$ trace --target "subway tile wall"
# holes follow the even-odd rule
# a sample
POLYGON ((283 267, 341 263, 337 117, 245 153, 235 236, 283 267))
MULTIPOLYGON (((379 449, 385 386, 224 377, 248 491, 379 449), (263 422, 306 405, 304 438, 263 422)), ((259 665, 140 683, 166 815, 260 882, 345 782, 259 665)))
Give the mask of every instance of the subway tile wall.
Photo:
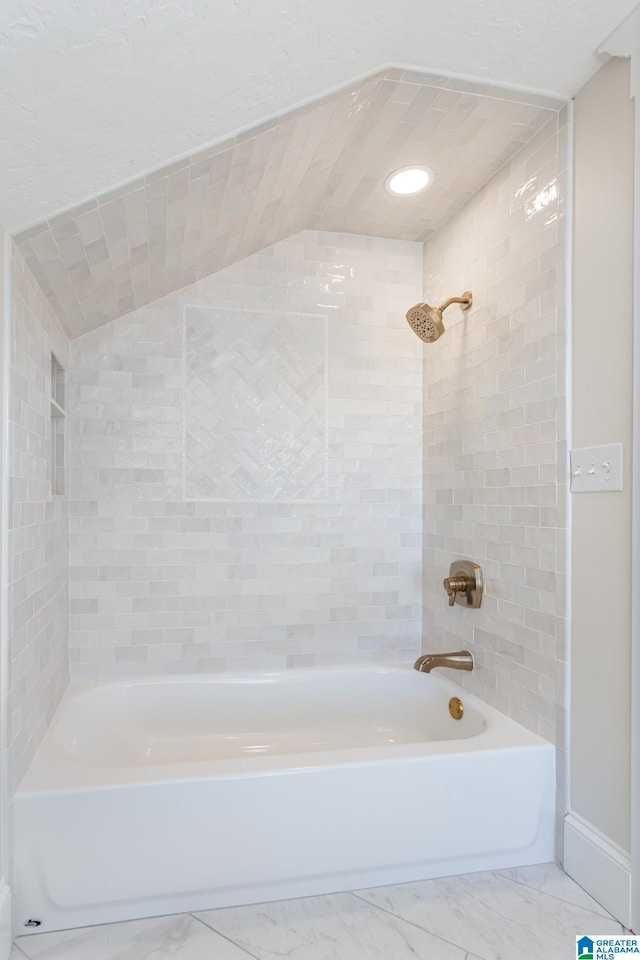
POLYGON ((422 297, 422 243, 306 231, 182 290, 72 341, 70 348, 71 469, 70 508, 71 669, 73 677, 99 679, 167 672, 282 669, 288 667, 409 660, 419 652, 421 623, 422 347, 405 324, 404 311, 422 297), (207 388, 214 372, 227 380, 224 429, 216 426, 216 400, 206 420, 207 388), (186 433, 196 434, 207 477, 188 471, 186 433), (291 468, 286 483, 271 469, 270 450, 283 471, 288 456, 291 468), (198 322, 197 351, 186 348, 198 322), (194 363, 205 386, 195 382, 194 363))
POLYGON ((17 786, 35 752, 68 683, 68 502, 65 496, 52 497, 51 464, 51 353, 68 369, 68 340, 18 249, 13 244, 10 311, 12 336, 10 406, 11 455, 10 459, 9 608, 10 677, 9 682, 9 732, 12 784, 8 786, 7 795, 17 786))
POLYGON ((558 744, 560 813, 564 810, 564 745, 566 460, 565 407, 565 288, 566 116, 563 110, 427 243, 425 250, 425 299, 434 303, 471 288, 475 305, 466 314, 454 306, 445 313, 445 336, 424 348, 424 650, 469 648, 476 658, 476 670, 460 679, 461 684, 530 729, 558 744), (481 564, 485 575, 485 593, 480 611, 448 606, 442 582, 455 558, 469 558, 481 564))

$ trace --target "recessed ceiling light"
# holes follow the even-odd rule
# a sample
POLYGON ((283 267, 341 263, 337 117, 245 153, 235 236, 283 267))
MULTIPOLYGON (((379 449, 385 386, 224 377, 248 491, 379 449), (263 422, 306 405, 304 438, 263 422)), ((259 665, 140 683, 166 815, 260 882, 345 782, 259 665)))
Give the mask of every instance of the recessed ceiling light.
POLYGON ((397 195, 411 195, 422 191, 431 185, 435 177, 434 173, 430 168, 423 166, 407 166, 394 171, 385 179, 385 188, 390 194, 397 195))

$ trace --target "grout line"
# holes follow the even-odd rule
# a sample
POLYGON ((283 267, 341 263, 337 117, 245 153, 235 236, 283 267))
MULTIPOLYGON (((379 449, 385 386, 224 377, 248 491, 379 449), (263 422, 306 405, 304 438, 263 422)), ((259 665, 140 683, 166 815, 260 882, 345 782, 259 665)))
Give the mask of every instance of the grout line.
POLYGON ((213 932, 244 952, 248 957, 252 957, 255 960, 262 960, 257 955, 249 951, 231 938, 222 933, 214 927, 213 927, 196 914, 190 914, 194 919, 203 925, 209 930, 213 932))
MULTIPOLYGON (((356 898, 383 912, 392 917, 397 921, 410 925, 421 931, 429 934, 442 942, 455 947, 461 951, 466 951, 466 948, 437 934, 428 928, 406 918, 402 917, 391 910, 381 906, 368 900, 360 894, 351 891, 350 894, 356 898)), ((493 960, 488 957, 483 960, 493 960)))
MULTIPOLYGON (((550 899, 590 914, 593 916, 600 916, 604 919, 608 919, 619 924, 622 930, 624 929, 623 925, 614 917, 609 914, 603 915, 595 911, 559 897, 552 894, 506 876, 502 873, 497 871, 490 871, 495 875, 516 885, 525 888, 550 899)), ((370 901, 358 894, 352 892, 352 895, 388 913, 395 918, 411 924, 437 937, 444 942, 449 943, 461 949, 467 949, 452 941, 448 940, 431 931, 428 927, 421 925, 399 915, 388 909, 370 901)), ((492 960, 492 958, 487 957, 483 960, 492 960)), ((471 954, 472 958, 477 954, 471 954)), ((480 958, 480 953, 476 955, 480 958)))
POLYGON ((425 255, 426 257, 427 248, 431 240, 459 214, 466 208, 468 204, 472 203, 491 182, 499 174, 510 164, 515 161, 517 163, 519 158, 536 137, 555 121, 556 125, 556 140, 557 138, 557 116, 547 118, 515 152, 497 169, 490 174, 487 178, 477 189, 470 198, 466 199, 447 216, 445 220, 434 229, 429 236, 423 239, 425 247, 425 255))
POLYGON ((27 955, 15 941, 12 941, 11 948, 11 954, 13 954, 17 951, 20 955, 30 960, 29 956, 27 955))
MULTIPOLYGON (((604 912, 601 914, 597 911, 580 905, 570 900, 534 886, 516 878, 506 876, 503 878, 526 888, 542 894, 567 905, 601 916, 605 919, 608 919, 617 922, 616 918, 609 914, 601 904, 594 900, 594 903, 604 912)), ((580 885, 576 883, 580 890, 584 890, 580 885)), ((565 876, 571 880, 566 873, 565 876)))

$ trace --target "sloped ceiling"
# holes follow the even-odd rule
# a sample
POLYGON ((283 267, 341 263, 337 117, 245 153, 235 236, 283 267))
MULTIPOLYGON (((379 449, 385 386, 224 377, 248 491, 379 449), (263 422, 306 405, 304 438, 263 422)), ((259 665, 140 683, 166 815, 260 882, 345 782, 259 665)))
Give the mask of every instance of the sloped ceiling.
POLYGON ((94 198, 14 237, 70 336, 75 337, 211 273, 305 228, 424 241, 545 123, 554 119, 561 102, 548 97, 508 93, 503 90, 394 68, 221 143, 94 198), (427 163, 437 175, 430 190, 414 197, 390 197, 382 187, 386 175, 399 166, 427 163))
POLYGON ((390 64, 401 64, 570 96, 598 69, 597 47, 634 6, 637 0, 398 0, 158 0, 4 0, 0 5, 0 131, 0 221, 11 234, 193 150, 196 146, 220 139, 390 64))

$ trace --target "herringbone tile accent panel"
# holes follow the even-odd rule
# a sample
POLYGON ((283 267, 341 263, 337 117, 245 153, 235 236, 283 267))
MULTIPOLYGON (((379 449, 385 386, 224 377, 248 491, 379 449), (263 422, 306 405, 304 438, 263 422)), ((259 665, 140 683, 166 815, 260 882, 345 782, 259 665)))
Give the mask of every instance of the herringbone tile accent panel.
POLYGON ((184 412, 185 446, 185 499, 199 500, 319 501, 326 498, 327 450, 326 427, 326 317, 318 315, 240 311, 215 307, 186 307, 185 312, 185 389, 184 412))

